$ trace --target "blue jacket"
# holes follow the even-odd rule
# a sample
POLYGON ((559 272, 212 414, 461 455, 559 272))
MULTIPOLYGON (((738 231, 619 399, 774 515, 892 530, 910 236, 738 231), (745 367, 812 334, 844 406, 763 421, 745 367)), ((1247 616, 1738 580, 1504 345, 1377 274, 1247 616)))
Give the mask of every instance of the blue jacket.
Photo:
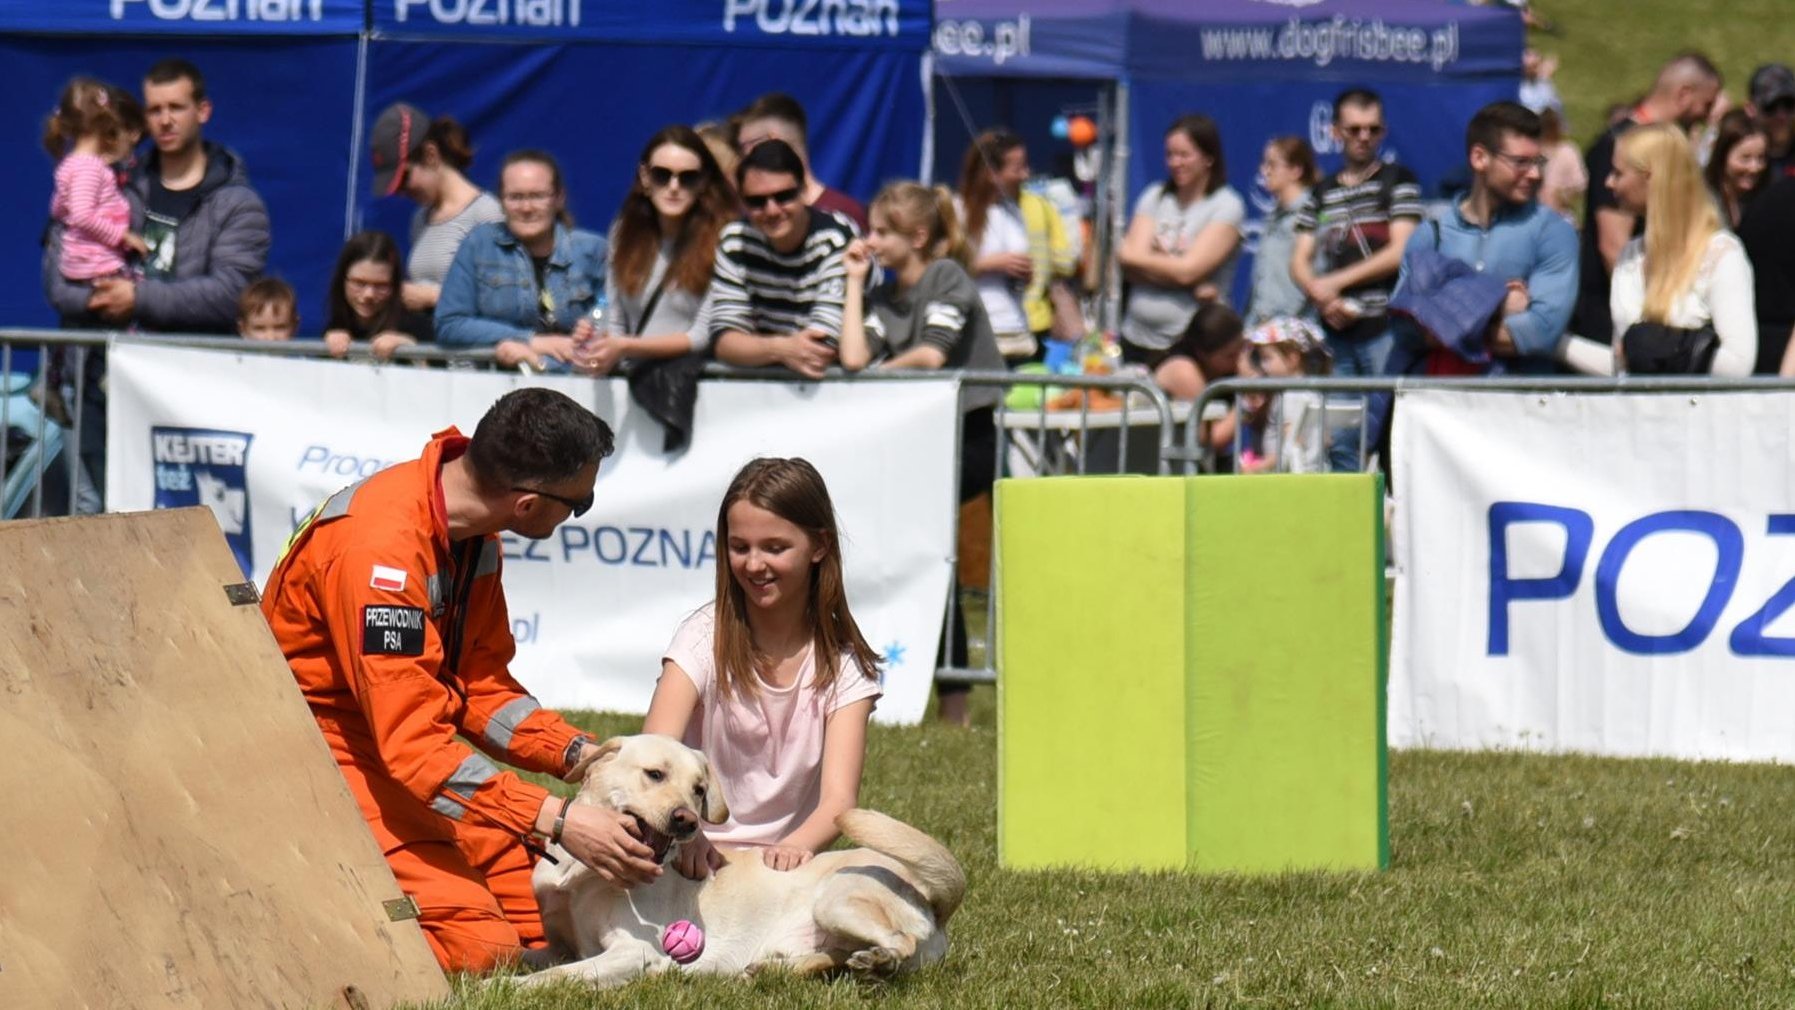
MULTIPOLYGON (((1413 249, 1413 242, 1404 255, 1405 272, 1402 283, 1388 305, 1391 316, 1414 325, 1464 361, 1479 365, 1493 364, 1485 339, 1491 321, 1502 306, 1507 292, 1506 281, 1491 274, 1478 272, 1472 264, 1428 249, 1413 249)), ((1387 373, 1407 373, 1410 363, 1399 363, 1397 358, 1412 349, 1412 341, 1404 341, 1402 347, 1392 347, 1387 373)))
MULTIPOLYGON (((462 242, 442 285, 435 314, 437 342, 445 347, 491 346, 505 340, 526 340, 544 330, 539 320, 539 295, 531 257, 502 221, 480 224, 462 242)), ((556 224, 554 246, 543 280, 553 299, 552 332, 569 334, 579 318, 590 313, 603 290, 607 244, 602 236, 556 224)))
MULTIPOLYGON (((1519 279, 1526 283, 1532 303, 1526 311, 1503 318, 1520 356, 1507 362, 1513 371, 1536 373, 1555 371, 1555 351, 1575 305, 1579 280, 1579 241, 1576 231, 1559 215, 1537 203, 1499 208, 1488 229, 1466 222, 1458 203, 1436 224, 1425 222, 1417 228, 1407 244, 1397 290, 1401 291, 1414 267, 1413 259, 1426 250, 1468 263, 1476 270, 1503 282, 1519 279)), ((1424 340, 1411 325, 1394 326, 1397 346, 1424 340)))

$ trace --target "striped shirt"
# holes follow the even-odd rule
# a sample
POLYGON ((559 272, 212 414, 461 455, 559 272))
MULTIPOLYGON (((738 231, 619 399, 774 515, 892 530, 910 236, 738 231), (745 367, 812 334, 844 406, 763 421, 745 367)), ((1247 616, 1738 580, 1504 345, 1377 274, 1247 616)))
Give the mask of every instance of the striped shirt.
POLYGON ((852 239, 851 225, 838 215, 811 209, 809 230, 800 246, 790 254, 777 251, 759 230, 742 221, 727 224, 720 237, 711 289, 712 313, 710 328, 713 339, 731 331, 770 335, 784 335, 812 328, 831 338, 840 336, 847 275, 842 255, 852 239))
POLYGON ((407 263, 407 278, 412 281, 440 285, 444 280, 460 246, 472 229, 483 223, 504 220, 502 205, 488 193, 482 191, 457 214, 441 222, 432 223, 429 219, 430 208, 418 207, 411 224, 411 250, 407 263))
MULTIPOLYGON (((1321 273, 1330 273, 1370 258, 1391 243, 1391 222, 1402 218, 1418 223, 1425 215, 1419 182, 1414 174, 1397 163, 1380 163, 1370 176, 1353 185, 1344 185, 1337 171, 1315 186, 1297 214, 1295 228, 1298 233, 1314 233, 1321 273)), ((1369 327, 1379 327, 1398 274, 1394 272, 1354 285, 1342 293, 1360 301, 1369 327)))
POLYGON ((89 154, 70 153, 58 163, 54 175, 55 187, 50 214, 65 225, 59 268, 62 276, 71 280, 90 280, 119 273, 125 266, 123 239, 130 222, 130 206, 121 191, 114 170, 102 158, 89 154))

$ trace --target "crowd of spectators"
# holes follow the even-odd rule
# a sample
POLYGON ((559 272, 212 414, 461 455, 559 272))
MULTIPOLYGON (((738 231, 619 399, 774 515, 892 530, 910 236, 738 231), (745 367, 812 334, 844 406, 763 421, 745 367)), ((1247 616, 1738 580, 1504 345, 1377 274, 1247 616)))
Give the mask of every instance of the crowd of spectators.
MULTIPOLYGON (((1139 194, 1120 246, 1119 357, 1184 400, 1221 375, 1302 367, 1342 375, 1660 371, 1795 374, 1786 358, 1795 300, 1795 71, 1776 63, 1757 70, 1741 107, 1726 109, 1721 73, 1700 53, 1677 54, 1580 156, 1568 139, 1551 58, 1529 51, 1516 101, 1492 103, 1467 124, 1463 191, 1429 204, 1417 177, 1390 154, 1391 124, 1375 91, 1348 87, 1332 104, 1340 168, 1324 175, 1303 136, 1275 136, 1264 146, 1257 181, 1272 200, 1260 227, 1247 228, 1247 202, 1228 178, 1220 130, 1202 113, 1179 116, 1163 133, 1164 176, 1139 194), (1245 303, 1234 310, 1234 274, 1251 232, 1257 241, 1245 303)), ((765 94, 723 122, 663 128, 642 146, 631 187, 605 233, 575 226, 561 166, 544 150, 507 153, 490 193, 469 177, 473 140, 458 122, 400 102, 381 112, 369 136, 375 194, 417 203, 406 246, 381 231, 355 234, 342 247, 319 318, 330 354, 362 347, 381 359, 410 344, 490 348, 503 366, 626 376, 680 358, 782 368, 812 380, 831 368, 996 368, 1042 359, 1049 344, 1085 332, 1069 221, 1031 186, 1030 154, 1020 136, 996 127, 973 138, 954 190, 893 183, 867 209, 814 173, 806 110, 788 95, 765 94)), ((236 333, 253 340, 293 338, 303 315, 290 287, 264 275, 270 241, 267 214, 239 157, 203 136, 213 108, 200 69, 177 58, 151 68, 139 96, 93 78, 71 81, 49 123, 44 143, 57 163, 43 274, 47 296, 65 327, 236 333)), ((103 439, 103 362, 84 367, 84 434, 103 439)), ((970 405, 969 437, 984 437, 983 402, 970 405)), ((1334 466, 1359 465, 1337 435, 1334 466)), ((103 444, 82 446, 97 469, 103 444)))

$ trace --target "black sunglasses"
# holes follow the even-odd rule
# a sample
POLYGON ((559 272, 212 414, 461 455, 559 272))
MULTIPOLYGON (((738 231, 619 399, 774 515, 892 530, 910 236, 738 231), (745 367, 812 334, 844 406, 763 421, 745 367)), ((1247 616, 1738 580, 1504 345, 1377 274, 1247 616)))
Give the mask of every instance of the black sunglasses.
POLYGON ((595 494, 591 492, 579 499, 573 499, 554 494, 540 489, 518 486, 512 486, 511 491, 531 494, 550 499, 567 507, 571 510, 572 516, 577 517, 583 516, 593 506, 595 494))
POLYGON ((751 210, 762 210, 770 203, 774 203, 784 206, 797 200, 800 194, 800 190, 797 186, 769 194, 753 195, 744 195, 743 200, 744 204, 751 210))
POLYGON ((662 166, 649 166, 648 173, 650 184, 656 188, 665 188, 676 179, 681 188, 689 191, 697 189, 703 180, 703 176, 700 170, 689 170, 675 171, 662 166))

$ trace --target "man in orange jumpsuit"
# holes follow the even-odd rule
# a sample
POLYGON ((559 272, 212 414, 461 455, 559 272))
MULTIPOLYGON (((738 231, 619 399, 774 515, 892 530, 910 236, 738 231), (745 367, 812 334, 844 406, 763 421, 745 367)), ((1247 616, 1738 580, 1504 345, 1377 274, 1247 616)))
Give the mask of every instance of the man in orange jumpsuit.
POLYGON ((613 435, 603 421, 559 392, 527 387, 504 395, 480 420, 471 441, 452 428, 436 434, 419 458, 384 470, 331 496, 300 526, 271 575, 262 606, 300 687, 403 891, 415 900, 426 936, 444 969, 482 971, 545 943, 531 883, 530 836, 551 837, 604 878, 622 886, 648 881, 661 871, 621 815, 594 806, 574 806, 494 765, 494 759, 536 772, 563 775, 594 741, 534 700, 507 672, 515 647, 500 583, 501 531, 539 539, 591 505, 599 463, 613 448, 613 435))

